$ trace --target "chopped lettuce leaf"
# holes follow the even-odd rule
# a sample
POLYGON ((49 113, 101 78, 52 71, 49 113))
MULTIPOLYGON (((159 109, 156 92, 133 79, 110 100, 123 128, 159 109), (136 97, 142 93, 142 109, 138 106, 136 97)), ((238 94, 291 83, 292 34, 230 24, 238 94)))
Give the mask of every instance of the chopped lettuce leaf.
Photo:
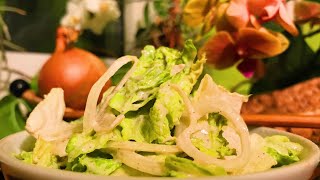
POLYGON ((119 90, 111 100, 109 106, 118 111, 124 114, 130 111, 136 111, 147 103, 151 100, 154 99, 160 85, 168 80, 172 78, 172 76, 170 72, 181 56, 180 52, 171 48, 163 47, 156 49, 152 46, 146 46, 142 52, 142 56, 141 56, 136 68, 132 75, 128 80, 123 88, 119 90))
POLYGON ((274 158, 277 162, 276 167, 277 167, 290 164, 299 161, 299 156, 303 149, 303 148, 300 144, 296 143, 290 141, 288 137, 280 135, 275 135, 273 136, 267 137, 265 138, 266 142, 265 151, 274 158))
POLYGON ((58 156, 53 155, 52 152, 53 144, 52 144, 41 139, 38 139, 35 145, 35 147, 33 151, 33 162, 38 165, 48 167, 55 168, 59 168, 57 157, 58 156))
POLYGON ((226 156, 235 155, 236 153, 235 149, 229 147, 228 144, 227 140, 222 136, 223 132, 223 127, 227 125, 227 120, 222 116, 217 113, 210 113, 208 116, 208 122, 204 121, 203 124, 205 124, 205 129, 195 133, 192 137, 192 141, 193 145, 199 149, 201 151, 207 154, 217 158, 222 158, 226 156))
POLYGON ((207 166, 203 166, 196 163, 191 160, 184 158, 178 157, 171 155, 172 156, 168 156, 165 160, 165 165, 169 172, 170 176, 177 177, 186 177, 211 176, 226 175, 226 170, 225 172, 224 168, 213 165, 207 166))
POLYGON ((121 121, 120 126, 122 128, 121 132, 123 140, 127 141, 129 140, 133 140, 137 142, 146 142, 146 139, 144 135, 145 134, 145 132, 149 129, 145 128, 146 124, 146 121, 150 121, 148 120, 150 119, 148 115, 136 115, 138 116, 131 117, 127 117, 121 121))
POLYGON ((20 154, 16 155, 16 159, 17 157, 18 159, 23 161, 29 164, 33 164, 33 152, 30 152, 22 151, 20 154))
POLYGON ((86 171, 86 167, 80 163, 79 162, 80 157, 77 157, 74 161, 70 162, 67 162, 66 166, 66 170, 78 172, 84 172, 86 171))
POLYGON ((196 50, 192 42, 188 41, 187 42, 181 58, 185 64, 185 66, 183 70, 175 75, 172 79, 161 85, 156 97, 155 105, 150 109, 150 117, 149 126, 147 126, 148 132, 152 133, 148 135, 149 139, 148 142, 167 143, 172 140, 171 131, 175 125, 179 124, 180 116, 181 118, 184 108, 183 101, 179 94, 175 90, 170 87, 170 84, 174 84, 180 86, 185 93, 189 95, 191 92, 193 87, 196 83, 198 78, 201 74, 203 67, 203 65, 206 61, 204 57, 197 60, 194 64, 193 62, 196 55, 196 50))
POLYGON ((264 138, 257 134, 254 133, 250 135, 251 144, 250 145, 250 149, 251 155, 249 160, 247 164, 243 167, 233 172, 234 175, 243 174, 248 174, 265 171, 269 169, 273 166, 277 164, 277 162, 274 158, 264 151, 264 148, 266 144, 266 142, 264 138))
POLYGON ((29 152, 23 151, 15 157, 23 161, 30 164, 34 164, 39 165, 44 167, 48 167, 52 168, 59 169, 61 165, 61 162, 58 162, 58 157, 52 153, 52 149, 54 148, 54 144, 49 142, 47 142, 41 139, 38 139, 35 144, 35 146, 32 152, 29 152))
POLYGON ((277 167, 290 164, 300 160, 298 156, 302 151, 303 147, 297 143, 291 142, 286 136, 278 135, 269 136, 264 138, 257 134, 254 133, 250 135, 251 145, 250 149, 251 151, 251 155, 249 160, 247 164, 242 168, 232 173, 235 174, 247 174, 265 171, 273 167, 277 167))
POLYGON ((122 140, 121 135, 118 129, 113 129, 115 130, 109 133, 97 134, 92 135, 83 133, 76 134, 72 136, 67 145, 66 151, 68 154, 68 162, 72 162, 73 161, 80 155, 90 153, 97 149, 101 149, 106 147, 107 143, 112 140, 122 140))
POLYGON ((125 165, 126 164, 122 164, 122 166, 120 167, 110 175, 115 176, 126 176, 143 177, 148 177, 152 176, 152 175, 142 172, 125 165))
POLYGON ((175 125, 179 124, 179 120, 184 109, 182 99, 176 91, 170 88, 170 84, 175 84, 179 86, 189 95, 201 73, 206 59, 203 57, 194 63, 197 51, 192 42, 187 40, 184 50, 181 52, 169 48, 163 47, 156 49, 151 46, 146 46, 138 63, 136 69, 128 80, 125 85, 111 100, 109 106, 119 112, 124 113, 140 110, 151 100, 155 99, 154 103, 149 110, 148 115, 144 114, 142 117, 140 113, 134 117, 130 116, 125 118, 120 125, 122 129, 121 132, 125 140, 134 140, 138 142, 147 142, 164 143, 168 144, 173 143, 173 139, 171 135, 171 131, 175 125))
POLYGON ((115 171, 117 169, 123 164, 113 159, 109 159, 98 157, 90 157, 85 155, 80 158, 79 159, 79 163, 85 167, 85 172, 95 174, 104 175, 108 175, 115 171))
POLYGON ((162 86, 159 91, 158 96, 157 94, 157 99, 154 105, 150 110, 150 119, 151 120, 147 121, 146 131, 144 131, 145 137, 147 137, 149 142, 154 142, 161 143, 170 142, 172 139, 170 130, 172 129, 174 125, 173 123, 177 123, 183 111, 183 106, 181 101, 181 97, 172 89, 168 86, 162 86))

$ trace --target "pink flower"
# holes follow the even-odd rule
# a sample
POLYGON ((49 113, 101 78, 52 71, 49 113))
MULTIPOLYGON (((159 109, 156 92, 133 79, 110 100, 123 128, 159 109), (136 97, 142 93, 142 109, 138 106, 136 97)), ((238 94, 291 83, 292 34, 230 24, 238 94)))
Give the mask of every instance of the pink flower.
POLYGON ((250 14, 247 7, 247 0, 232 0, 230 3, 230 4, 226 11, 227 18, 230 23, 235 27, 238 28, 236 29, 242 28, 247 26, 249 22, 249 18, 250 14))
POLYGON ((236 28, 240 28, 247 27, 251 22, 251 25, 255 26, 256 22, 252 22, 256 17, 261 24, 272 20, 279 24, 286 30, 293 35, 298 35, 298 31, 294 24, 293 20, 286 8, 284 0, 232 0, 229 6, 226 11, 226 15, 229 22, 231 24, 236 28))

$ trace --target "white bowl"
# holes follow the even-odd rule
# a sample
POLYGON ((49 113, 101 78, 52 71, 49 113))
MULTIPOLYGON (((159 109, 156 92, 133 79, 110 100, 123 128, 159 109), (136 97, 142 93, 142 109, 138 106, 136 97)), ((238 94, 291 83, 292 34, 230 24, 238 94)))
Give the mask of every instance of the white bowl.
MULTIPOLYGON (((162 179, 174 179, 172 178, 165 178, 159 177, 155 178, 145 177, 124 177, 104 176, 100 176, 88 174, 67 171, 47 168, 28 164, 16 159, 13 155, 25 150, 30 150, 35 140, 26 132, 24 131, 8 136, 0 141, 0 158, 2 170, 6 177, 11 177, 25 179, 45 179, 47 180, 52 179, 56 180, 61 179, 70 179, 83 180, 87 179, 94 180, 128 179, 162 179)), ((293 134, 269 128, 257 128, 250 131, 265 136, 279 134, 289 137, 291 141, 300 143, 304 148, 304 149, 300 157, 300 161, 296 163, 286 166, 269 170, 265 172, 239 176, 226 176, 212 177, 192 178, 190 179, 213 180, 258 180, 256 179, 263 180, 308 180, 312 175, 320 160, 320 154, 319 147, 307 139, 293 134)))

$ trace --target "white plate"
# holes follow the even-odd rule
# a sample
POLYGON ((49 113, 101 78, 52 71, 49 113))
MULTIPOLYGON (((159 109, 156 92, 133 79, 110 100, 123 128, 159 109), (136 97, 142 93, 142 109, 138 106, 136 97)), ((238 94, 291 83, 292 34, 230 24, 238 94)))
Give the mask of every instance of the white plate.
MULTIPOLYGON (((94 180, 128 179, 146 179, 142 177, 123 177, 99 176, 68 171, 46 168, 28 164, 14 158, 13 155, 25 150, 30 150, 30 148, 34 142, 34 140, 27 132, 23 131, 9 136, 0 141, 0 159, 4 173, 9 176, 25 179, 47 179, 45 180, 54 179, 56 180, 61 179, 72 179, 83 180, 87 179, 94 180)), ((311 177, 314 170, 318 164, 320 159, 320 154, 319 147, 309 140, 297 135, 268 128, 257 128, 250 131, 265 136, 279 134, 289 137, 291 141, 300 143, 304 148, 304 149, 300 157, 301 161, 284 167, 272 169, 265 172, 241 176, 228 176, 196 178, 191 179, 212 180, 218 180, 216 179, 225 180, 273 180, 307 180, 311 177)), ((148 177, 147 179, 172 179, 174 178, 152 178, 148 177)))

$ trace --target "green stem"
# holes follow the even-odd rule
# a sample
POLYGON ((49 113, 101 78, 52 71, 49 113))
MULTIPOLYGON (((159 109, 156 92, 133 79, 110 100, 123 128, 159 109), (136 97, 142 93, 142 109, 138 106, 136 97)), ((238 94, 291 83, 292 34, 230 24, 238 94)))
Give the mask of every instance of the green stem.
POLYGON ((320 33, 320 29, 319 29, 317 30, 316 30, 307 34, 303 35, 303 38, 310 37, 319 33, 320 33))
POLYGON ((0 6, 0 11, 5 11, 14 12, 22 15, 26 15, 26 12, 23 10, 18 8, 7 6, 0 6))
POLYGON ((246 79, 242 81, 241 81, 235 85, 230 89, 230 92, 235 92, 244 85, 247 84, 251 84, 255 82, 257 80, 251 79, 246 79))
MULTIPOLYGON (((5 53, 4 42, 3 44, 4 40, 4 32, 2 31, 0 31, 0 48, 1 56, 0 54, 1 58, 0 61, 1 69, 3 68, 7 68, 7 58, 5 53)), ((7 89, 7 85, 8 86, 11 74, 9 73, 7 77, 3 82, 4 86, 0 88, 0 91, 7 89)))

